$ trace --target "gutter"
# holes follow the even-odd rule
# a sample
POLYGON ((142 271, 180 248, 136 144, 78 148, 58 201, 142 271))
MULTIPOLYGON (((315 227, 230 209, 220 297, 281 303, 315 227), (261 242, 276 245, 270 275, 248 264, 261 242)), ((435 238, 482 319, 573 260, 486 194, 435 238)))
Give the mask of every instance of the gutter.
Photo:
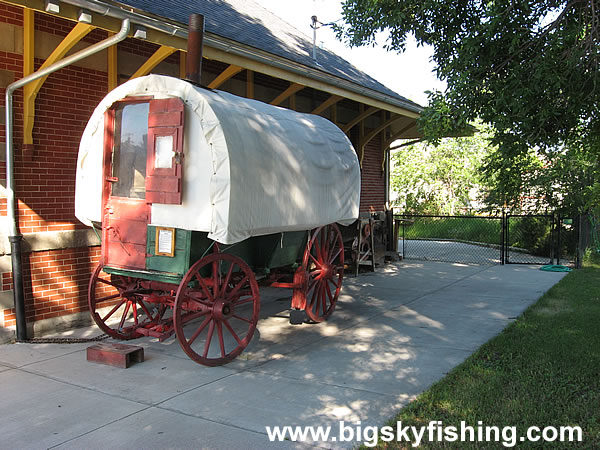
POLYGON ((15 309, 16 311, 17 341, 27 340, 27 331, 24 298, 22 254, 22 242, 23 236, 19 233, 15 207, 16 199, 14 188, 14 168, 13 129, 13 95, 14 91, 37 79, 44 77, 58 70, 105 49, 125 39, 129 33, 130 23, 129 18, 124 18, 119 32, 112 36, 60 60, 49 66, 12 83, 6 88, 5 98, 6 112, 6 183, 7 205, 7 215, 9 222, 9 240, 11 244, 11 251, 15 309))
MULTIPOLYGON (((384 102, 417 114, 423 112, 423 107, 356 84, 350 81, 305 65, 281 58, 263 51, 259 51, 250 47, 246 47, 233 41, 228 42, 207 33, 204 38, 204 44, 222 51, 250 59, 263 64, 268 65, 327 84, 332 84, 340 88, 384 102)), ((122 20, 128 18, 133 22, 169 35, 178 37, 187 41, 188 37, 187 26, 165 21, 130 9, 125 9, 126 6, 98 0, 61 0, 62 2, 86 9, 104 16, 108 16, 122 20)))

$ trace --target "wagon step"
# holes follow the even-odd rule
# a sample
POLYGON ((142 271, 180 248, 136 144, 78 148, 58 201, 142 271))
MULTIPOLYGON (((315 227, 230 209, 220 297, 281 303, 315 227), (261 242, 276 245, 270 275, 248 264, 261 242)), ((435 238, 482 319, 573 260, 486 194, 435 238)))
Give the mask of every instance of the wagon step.
POLYGON ((122 368, 127 368, 134 362, 144 362, 144 351, 143 347, 116 343, 100 343, 87 348, 87 360, 93 362, 110 365, 122 368))

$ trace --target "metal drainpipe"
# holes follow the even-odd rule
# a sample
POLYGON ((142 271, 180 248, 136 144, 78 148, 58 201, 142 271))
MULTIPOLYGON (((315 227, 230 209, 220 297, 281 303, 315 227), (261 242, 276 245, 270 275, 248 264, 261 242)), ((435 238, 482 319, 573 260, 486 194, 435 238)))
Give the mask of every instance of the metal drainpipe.
POLYGON ((14 298, 16 317, 17 340, 27 340, 27 330, 24 301, 22 254, 22 241, 23 237, 18 231, 15 202, 13 167, 13 95, 14 91, 37 79, 48 75, 60 69, 105 49, 125 39, 130 31, 130 19, 123 19, 120 31, 116 34, 110 37, 59 61, 10 84, 6 89, 5 99, 6 111, 6 183, 7 205, 7 215, 9 222, 9 239, 11 246, 11 257, 13 277, 14 298))

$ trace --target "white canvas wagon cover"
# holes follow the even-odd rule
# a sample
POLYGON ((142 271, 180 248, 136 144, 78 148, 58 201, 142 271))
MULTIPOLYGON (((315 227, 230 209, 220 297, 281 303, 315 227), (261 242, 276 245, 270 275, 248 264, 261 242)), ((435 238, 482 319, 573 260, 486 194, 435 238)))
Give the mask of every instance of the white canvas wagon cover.
POLYGON ((232 244, 253 236, 286 231, 306 230, 330 223, 350 224, 359 216, 360 168, 354 149, 345 134, 327 119, 314 115, 300 113, 222 92, 200 88, 186 81, 166 76, 151 75, 132 80, 111 91, 96 108, 84 131, 80 145, 77 167, 75 213, 77 218, 86 225, 102 220, 102 171, 104 128, 104 113, 116 102, 128 96, 152 96, 156 98, 180 97, 184 102, 185 112, 184 136, 183 195, 181 205, 151 204, 151 225, 171 227, 208 232, 210 238, 224 244, 232 244))

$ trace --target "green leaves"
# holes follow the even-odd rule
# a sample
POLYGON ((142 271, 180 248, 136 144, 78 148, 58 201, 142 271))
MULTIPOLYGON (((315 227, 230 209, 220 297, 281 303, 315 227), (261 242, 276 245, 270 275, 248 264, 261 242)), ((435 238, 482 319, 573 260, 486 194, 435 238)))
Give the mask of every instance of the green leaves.
POLYGON ((484 160, 491 150, 488 141, 490 131, 486 128, 482 128, 482 133, 473 136, 454 139, 446 138, 440 140, 437 146, 423 143, 405 147, 392 154, 391 186, 398 196, 395 205, 404 212, 432 214, 457 214, 475 209, 479 194, 483 191, 486 181, 482 178, 481 168, 484 160))
POLYGON ((600 105, 599 73, 600 49, 598 45, 598 14, 593 8, 600 8, 594 1, 501 0, 492 2, 465 0, 454 2, 435 0, 346 0, 342 8, 346 26, 338 28, 338 36, 352 45, 372 44, 376 32, 389 31, 388 48, 402 51, 408 33, 413 33, 419 43, 433 45, 438 76, 447 81, 448 89, 444 94, 438 93, 430 98, 430 111, 423 115, 422 126, 427 133, 435 131, 430 137, 438 138, 447 135, 447 128, 453 121, 458 127, 478 116, 501 133, 514 133, 530 147, 550 147, 564 144, 578 127, 589 124, 600 105), (451 108, 452 112, 439 108, 443 104, 451 108), (441 120, 441 124, 426 123, 441 120))
POLYGON ((478 117, 497 131, 492 142, 498 148, 486 161, 485 172, 493 187, 487 200, 501 206, 504 201, 515 204, 522 203, 522 196, 531 195, 548 207, 590 208, 600 204, 597 184, 600 180, 600 24, 600 2, 595 0, 498 0, 487 2, 476 0, 443 1, 439 0, 344 0, 343 13, 346 24, 338 29, 338 36, 352 45, 372 43, 376 32, 389 31, 388 49, 401 51, 408 34, 412 33, 420 44, 433 46, 437 75, 447 82, 447 91, 430 93, 429 102, 419 121, 420 128, 430 143, 439 144, 443 136, 455 136, 463 133, 468 123, 478 117))

